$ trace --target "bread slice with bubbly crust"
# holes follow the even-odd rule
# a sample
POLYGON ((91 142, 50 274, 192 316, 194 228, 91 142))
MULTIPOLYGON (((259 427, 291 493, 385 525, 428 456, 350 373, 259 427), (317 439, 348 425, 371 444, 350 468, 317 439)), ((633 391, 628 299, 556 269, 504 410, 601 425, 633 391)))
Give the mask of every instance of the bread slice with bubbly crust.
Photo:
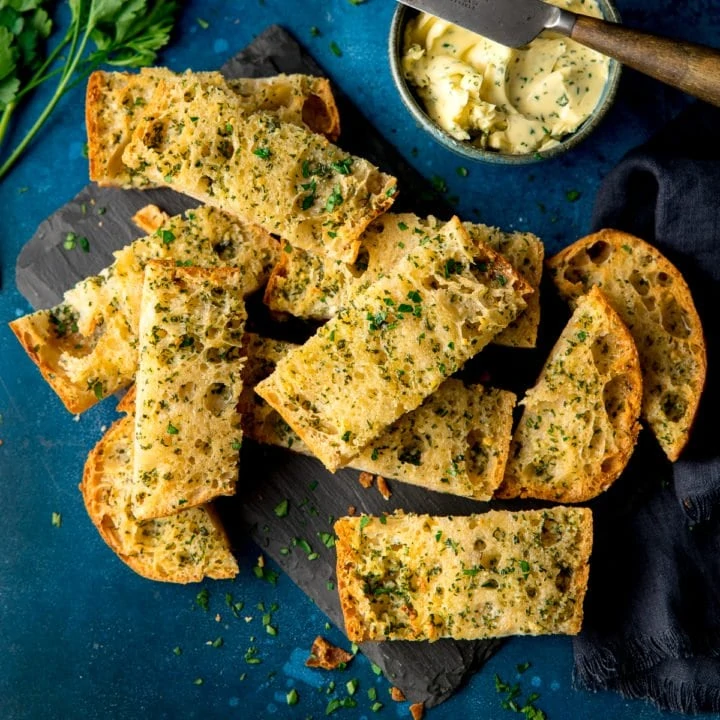
POLYGON ((577 634, 581 628, 592 541, 592 512, 584 508, 555 507, 543 510, 519 511, 493 511, 480 515, 445 517, 395 514, 382 517, 343 517, 335 523, 337 559, 337 582, 348 638, 354 642, 393 640, 479 639, 512 635, 577 634))
POLYGON ((399 417, 417 407, 471 357, 477 353, 526 306, 522 296, 532 291, 502 257, 486 246, 474 246, 457 217, 406 256, 381 279, 350 298, 346 306, 301 347, 282 358, 273 374, 256 386, 256 392, 280 414, 331 472, 346 464, 399 417))
POLYGON ((115 422, 91 452, 86 462, 80 488, 88 514, 103 539, 122 561, 139 574, 151 580, 179 583, 199 582, 205 577, 220 579, 233 578, 238 572, 238 565, 230 550, 228 539, 213 509, 209 506, 201 506, 182 511, 166 518, 141 522, 133 515, 130 500, 133 466, 133 417, 127 416, 115 422))
POLYGON ((637 345, 643 374, 644 386, 642 409, 643 415, 670 461, 677 460, 688 440, 703 389, 707 370, 706 350, 702 326, 687 284, 678 269, 654 247, 639 238, 617 230, 607 229, 581 239, 563 250, 548 261, 548 267, 561 294, 572 301, 595 285, 600 287, 610 303, 628 327, 637 345))
POLYGON ((302 75, 279 75, 268 78, 227 80, 218 72, 208 72, 176 74, 165 68, 142 68, 138 73, 94 71, 89 78, 86 93, 86 120, 90 179, 104 186, 114 185, 128 187, 150 185, 144 176, 131 172, 122 161, 122 153, 130 140, 139 119, 161 81, 171 85, 182 86, 189 78, 206 84, 224 87, 236 95, 243 115, 262 110, 272 113, 282 120, 304 126, 333 140, 339 135, 339 116, 329 83, 326 79, 302 75))
POLYGON ((239 268, 214 268, 180 267, 167 263, 149 262, 145 268, 139 331, 139 360, 136 383, 134 465, 132 498, 133 512, 138 519, 156 518, 207 502, 216 496, 234 494, 242 436, 236 405, 242 389, 242 369, 244 358, 241 347, 246 317, 243 295, 237 289, 242 282, 239 268))
POLYGON ((372 219, 390 207, 396 193, 396 179, 381 172, 366 160, 350 155, 307 129, 281 120, 265 111, 243 116, 241 100, 225 87, 199 82, 191 77, 180 86, 162 81, 139 119, 131 141, 123 153, 123 161, 129 168, 153 183, 168 186, 261 226, 292 244, 326 254, 353 263, 358 251, 359 237, 372 219))
POLYGON ((256 291, 265 284, 278 253, 277 241, 257 226, 249 225, 213 208, 202 207, 173 218, 154 233, 138 240, 116 252, 114 263, 97 275, 81 281, 65 293, 63 302, 56 307, 35 312, 9 323, 11 328, 26 351, 71 413, 82 412, 110 394, 131 384, 137 367, 137 339, 144 266, 150 259, 169 260, 179 264, 205 267, 234 266, 241 268, 239 291, 246 295, 256 291))
MULTIPOLYGON (((512 431, 512 412, 516 399, 514 393, 478 385, 467 386, 457 379, 448 379, 415 410, 402 416, 350 461, 349 466, 440 492, 473 498, 480 501, 488 501, 502 480, 512 431)), ((308 448, 277 412, 254 393, 254 386, 273 372, 277 364, 295 345, 247 333, 244 339, 247 361, 243 370, 244 385, 239 407, 244 435, 258 442, 287 448, 305 454, 311 454, 308 448)))
MULTIPOLYGON (((271 275, 265 292, 264 301, 274 311, 312 320, 327 320, 334 316, 352 294, 360 291, 383 275, 404 256, 439 230, 444 223, 433 217, 422 218, 410 213, 400 214, 386 213, 372 222, 363 233, 357 259, 351 265, 333 258, 289 246, 280 252, 280 258, 271 275)), ((540 314, 539 293, 544 251, 542 242, 530 233, 507 233, 481 224, 463 223, 473 241, 485 243, 505 257, 513 267, 532 287, 535 292, 527 298, 527 309, 494 339, 492 343, 516 347, 535 347, 540 314)))
POLYGON ((521 401, 524 411, 513 437, 503 482, 496 494, 499 498, 528 497, 563 502, 581 502, 591 499, 609 487, 624 469, 633 451, 637 439, 642 392, 642 380, 637 349, 628 329, 597 287, 593 287, 589 294, 578 299, 575 311, 551 352, 536 384, 521 401))

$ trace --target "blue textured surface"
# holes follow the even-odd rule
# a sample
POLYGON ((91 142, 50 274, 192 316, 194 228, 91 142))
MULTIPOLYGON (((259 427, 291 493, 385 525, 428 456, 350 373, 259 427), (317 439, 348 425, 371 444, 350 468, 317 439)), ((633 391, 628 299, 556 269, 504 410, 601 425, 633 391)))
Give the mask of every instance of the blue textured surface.
MULTIPOLYGON (((115 416, 107 402, 76 419, 69 415, 16 343, 5 323, 31 310, 14 287, 14 260, 42 219, 68 200, 87 182, 87 168, 81 152, 84 138, 82 89, 63 100, 49 125, 0 189, 0 548, 0 718, 323 717, 330 698, 344 695, 347 679, 359 678, 358 708, 338 711, 340 717, 375 717, 366 691, 374 686, 384 707, 377 717, 407 717, 407 706, 389 701, 386 681, 376 676, 361 656, 346 670, 327 673, 302 667, 307 650, 318 632, 346 645, 338 629, 325 630, 326 619, 285 575, 275 587, 254 577, 251 569, 260 551, 250 543, 238 549, 242 574, 233 582, 204 583, 210 594, 209 612, 194 602, 200 586, 169 586, 137 578, 103 544, 86 515, 77 488, 86 455, 115 416), (266 634, 261 618, 275 602, 276 638, 266 634), (245 605, 238 618, 232 615, 225 601, 226 592, 245 605), (247 665, 245 652, 257 646, 261 664, 247 665), (300 702, 288 708, 285 697, 295 686, 300 702), (52 512, 62 513, 62 527, 51 525, 52 512), (211 646, 218 636, 225 640, 221 648, 211 646)), ((605 172, 629 149, 647 138, 687 102, 686 98, 634 73, 625 71, 616 105, 590 140, 560 159, 529 167, 468 166, 468 177, 457 175, 458 159, 429 140, 415 126, 393 90, 385 51, 393 1, 373 0, 357 6, 346 0, 237 2, 187 2, 172 44, 160 60, 174 69, 214 69, 270 24, 278 22, 294 33, 391 142, 426 176, 443 176, 463 216, 508 228, 530 229, 544 238, 550 253, 587 232, 594 193, 605 172), (343 50, 340 58, 330 51, 332 40, 343 50), (575 202, 568 201, 569 190, 581 193, 575 202), (322 34, 311 37, 313 24, 322 34), (198 17, 210 24, 203 30, 198 17)), ((571 689, 572 647, 567 638, 513 639, 456 696, 429 715, 440 720, 463 715, 493 720, 514 716, 501 708, 493 673, 541 695, 538 705, 554 720, 575 716, 624 719, 671 717, 642 702, 571 689), (533 666, 519 677, 515 666, 530 661, 533 666)), ((716 0, 620 0, 617 5, 626 23, 717 45, 720 28, 720 3, 716 0)), ((42 97, 23 109, 23 131, 42 97)))

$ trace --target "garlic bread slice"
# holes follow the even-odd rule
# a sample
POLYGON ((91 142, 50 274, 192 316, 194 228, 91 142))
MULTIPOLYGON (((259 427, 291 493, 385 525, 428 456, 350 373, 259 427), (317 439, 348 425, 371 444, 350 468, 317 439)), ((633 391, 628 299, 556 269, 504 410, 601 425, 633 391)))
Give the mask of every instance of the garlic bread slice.
POLYGON ((677 460, 688 440, 704 386, 707 369, 706 349, 702 326, 688 286, 678 269, 654 247, 637 237, 615 230, 606 229, 579 240, 550 259, 548 268, 561 295, 572 301, 593 286, 600 287, 610 303, 628 327, 638 348, 644 383, 642 413, 670 461, 677 460))
POLYGON ((594 287, 589 294, 578 299, 575 311, 551 352, 535 386, 528 391, 521 402, 525 409, 513 437, 503 482, 495 495, 500 498, 527 497, 569 503, 589 500, 608 488, 622 472, 634 449, 639 429, 639 417, 642 394, 642 380, 637 350, 629 331, 598 288, 594 287))
POLYGON ((237 268, 216 268, 178 267, 167 263, 149 262, 145 268, 139 331, 139 361, 136 381, 134 465, 132 503, 134 516, 142 520, 160 517, 207 502, 216 496, 234 494, 242 435, 236 406, 242 387, 242 369, 244 358, 241 347, 246 317, 243 295, 237 290, 241 283, 241 270, 237 268))
POLYGON ((210 506, 201 506, 185 510, 165 518, 140 522, 133 514, 130 500, 133 478, 133 417, 126 416, 114 423, 91 452, 86 462, 80 488, 88 514, 103 539, 122 561, 137 573, 151 580, 179 583, 199 582, 205 577, 216 579, 232 579, 239 572, 237 563, 230 549, 228 539, 216 514, 210 506))
POLYGON ((442 517, 396 514, 380 517, 343 517, 335 523, 337 559, 337 583, 347 636, 353 642, 396 640, 476 639, 514 635, 577 634, 581 628, 592 544, 592 513, 586 508, 553 507, 548 509, 513 512, 495 511, 469 516, 442 517))

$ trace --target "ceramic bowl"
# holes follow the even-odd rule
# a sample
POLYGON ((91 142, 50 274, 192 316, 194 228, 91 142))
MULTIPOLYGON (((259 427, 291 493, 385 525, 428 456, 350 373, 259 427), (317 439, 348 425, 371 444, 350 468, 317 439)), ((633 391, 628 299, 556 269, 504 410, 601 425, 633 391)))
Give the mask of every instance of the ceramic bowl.
MULTIPOLYGON (((600 99, 593 112, 574 133, 568 135, 555 146, 523 154, 512 154, 490 149, 484 149, 454 138, 429 117, 421 100, 412 87, 404 77, 401 65, 405 28, 407 24, 419 12, 399 3, 392 18, 389 39, 389 56, 392 75, 400 96, 408 110, 421 127, 426 131, 438 142, 467 160, 477 160, 497 164, 516 165, 532 163, 556 157, 574 147, 588 137, 601 121, 613 103, 620 78, 621 64, 613 59, 610 60, 607 80, 600 99)), ((597 0, 605 19, 619 23, 619 13, 613 4, 607 0, 597 0)))

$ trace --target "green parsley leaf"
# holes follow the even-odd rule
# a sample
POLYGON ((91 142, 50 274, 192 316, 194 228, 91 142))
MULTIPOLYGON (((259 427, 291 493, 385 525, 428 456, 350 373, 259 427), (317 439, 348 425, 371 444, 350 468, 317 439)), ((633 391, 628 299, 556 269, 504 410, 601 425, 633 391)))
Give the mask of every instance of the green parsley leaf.
POLYGON ((205 611, 209 611, 209 591, 204 587, 196 596, 195 601, 198 606, 205 611))
POLYGON ((173 423, 168 423, 167 427, 166 432, 171 435, 177 435, 179 432, 178 428, 173 425, 171 424, 173 423))
POLYGON ((279 503, 275 506, 274 511, 275 515, 279 518, 286 517, 288 515, 289 505, 289 499, 284 499, 279 503))
POLYGON ((575 202, 581 197, 582 193, 577 190, 568 190, 566 193, 566 199, 570 202, 575 202))
POLYGON ((62 523, 62 517, 60 513, 56 512, 52 512, 51 520, 52 526, 57 528, 61 527, 62 523))
POLYGON ((208 21, 207 21, 202 18, 198 17, 196 20, 197 24, 204 30, 208 29, 210 25, 208 21))
POLYGON ((299 697, 296 689, 292 688, 286 695, 286 701, 288 705, 292 706, 297 704, 299 700, 299 697))
POLYGON ((272 153, 269 148, 265 147, 260 147, 253 150, 253 154, 263 159, 269 159, 272 153))
POLYGON ((344 202, 343 197, 340 191, 340 186, 335 186, 334 190, 328 198, 326 204, 326 208, 325 208, 328 212, 332 212, 344 202))
POLYGON ((342 57, 342 51, 338 44, 334 41, 332 41, 329 46, 332 53, 337 57, 342 57))

